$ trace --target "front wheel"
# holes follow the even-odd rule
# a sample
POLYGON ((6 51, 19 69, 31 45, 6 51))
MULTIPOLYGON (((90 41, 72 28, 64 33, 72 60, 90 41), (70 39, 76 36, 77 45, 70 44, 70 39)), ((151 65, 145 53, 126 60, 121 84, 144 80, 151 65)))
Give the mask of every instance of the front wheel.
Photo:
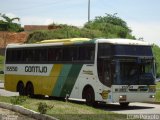
POLYGON ((85 89, 83 95, 84 93, 84 97, 86 100, 86 104, 90 106, 94 106, 95 102, 95 96, 93 88, 89 87, 90 88, 85 89))

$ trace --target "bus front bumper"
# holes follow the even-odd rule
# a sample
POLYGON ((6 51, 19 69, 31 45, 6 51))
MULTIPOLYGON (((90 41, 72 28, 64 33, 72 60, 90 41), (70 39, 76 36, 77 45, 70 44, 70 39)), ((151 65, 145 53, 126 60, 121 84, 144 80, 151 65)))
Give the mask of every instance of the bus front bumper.
POLYGON ((112 102, 120 102, 118 103, 127 102, 154 102, 155 98, 155 93, 145 93, 147 92, 143 93, 132 93, 128 92, 130 93, 123 92, 121 93, 113 93, 112 96, 112 102))

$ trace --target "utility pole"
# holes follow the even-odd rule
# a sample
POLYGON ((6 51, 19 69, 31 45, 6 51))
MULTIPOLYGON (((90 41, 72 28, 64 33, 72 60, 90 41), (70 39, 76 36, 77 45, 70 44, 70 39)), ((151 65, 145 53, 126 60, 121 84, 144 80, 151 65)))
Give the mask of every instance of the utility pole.
POLYGON ((88 0, 88 23, 90 20, 90 0, 88 0))

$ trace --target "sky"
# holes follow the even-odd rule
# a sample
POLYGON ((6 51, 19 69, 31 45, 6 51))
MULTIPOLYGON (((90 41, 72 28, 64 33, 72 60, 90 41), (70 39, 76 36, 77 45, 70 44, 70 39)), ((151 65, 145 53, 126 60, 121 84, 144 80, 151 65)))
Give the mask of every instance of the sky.
MULTIPOLYGON (((82 26, 88 21, 88 0, 0 0, 0 13, 4 13, 10 17, 18 17, 20 18, 20 22, 16 21, 19 23, 23 26, 26 25, 47 25, 52 23, 73 25, 81 27, 82 26)), ((97 16, 105 16, 105 13, 110 14, 118 13, 116 15, 125 21, 126 21, 128 26, 129 26, 132 31, 132 35, 134 35, 137 39, 142 38, 146 41, 151 42, 149 43, 154 43, 160 46, 160 0, 90 0, 91 5, 90 12, 90 19, 92 20, 97 16)))

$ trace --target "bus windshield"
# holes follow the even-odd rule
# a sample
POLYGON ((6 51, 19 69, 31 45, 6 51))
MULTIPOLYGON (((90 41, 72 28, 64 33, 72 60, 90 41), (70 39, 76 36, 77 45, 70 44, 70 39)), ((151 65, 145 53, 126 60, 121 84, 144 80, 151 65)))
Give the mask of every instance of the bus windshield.
POLYGON ((109 87, 112 85, 153 85, 155 80, 155 71, 153 55, 151 47, 151 46, 130 45, 121 45, 103 44, 99 44, 98 49, 97 66, 98 70, 98 74, 100 81, 104 84, 109 87))
POLYGON ((141 62, 134 60, 136 61, 122 60, 117 60, 116 65, 116 72, 117 70, 116 77, 114 83, 114 84, 118 85, 116 84, 123 85, 153 85, 154 83, 155 78, 154 77, 155 73, 154 68, 154 64, 153 60, 149 59, 151 60, 141 60, 141 62))

